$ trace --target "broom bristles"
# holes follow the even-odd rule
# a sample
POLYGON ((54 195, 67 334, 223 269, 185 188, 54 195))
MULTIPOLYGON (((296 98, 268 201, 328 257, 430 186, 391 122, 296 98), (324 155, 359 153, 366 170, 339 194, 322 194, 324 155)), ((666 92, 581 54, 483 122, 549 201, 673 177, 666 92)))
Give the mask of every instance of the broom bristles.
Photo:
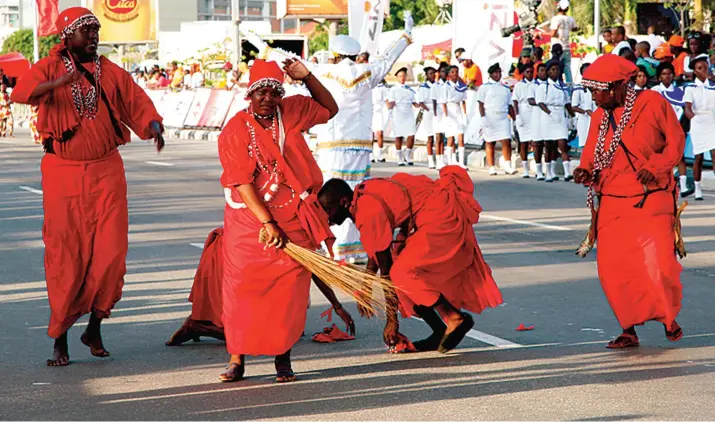
MULTIPOLYGON (((295 244, 288 240, 283 248, 285 253, 332 288, 339 289, 353 297, 358 304, 365 308, 374 312, 385 309, 385 304, 372 297, 372 287, 376 286, 381 289, 387 288, 395 289, 391 281, 382 278, 360 267, 343 261, 339 262, 318 253, 295 244)), ((259 236, 259 241, 265 244, 266 234, 265 229, 262 229, 259 236)))

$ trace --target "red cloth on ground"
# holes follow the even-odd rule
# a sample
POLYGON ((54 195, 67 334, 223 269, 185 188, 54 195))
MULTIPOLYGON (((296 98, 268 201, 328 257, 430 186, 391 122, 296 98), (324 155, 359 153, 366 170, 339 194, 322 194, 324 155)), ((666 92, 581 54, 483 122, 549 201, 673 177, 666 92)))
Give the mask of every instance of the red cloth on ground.
MULTIPOLYGON (((66 130, 77 129, 71 140, 63 143, 53 142, 54 150, 58 157, 75 161, 95 160, 105 157, 118 147, 130 141, 130 131, 121 124, 122 138, 118 137, 111 123, 108 110, 101 98, 98 101, 98 114, 94 120, 80 119, 73 102, 70 84, 56 89, 38 100, 30 100, 30 96, 37 86, 46 82, 56 80, 67 72, 60 54, 64 47, 61 43, 51 49, 50 55, 36 63, 18 82, 12 93, 11 98, 14 102, 39 106, 38 130, 44 138, 52 137, 59 139, 66 130)), ((151 121, 163 122, 147 94, 135 83, 127 72, 102 56, 100 60, 101 68, 101 88, 107 95, 114 117, 126 125, 142 139, 150 139, 149 125, 151 121)), ((93 72, 95 67, 93 63, 78 64, 93 72)), ((83 89, 88 89, 91 84, 82 76, 83 89)))
MULTIPOLYGON (((232 354, 263 355, 279 355, 285 353, 298 341, 303 332, 308 304, 311 274, 281 250, 267 249, 258 241, 261 224, 247 208, 235 209, 226 204, 225 212, 224 239, 223 319, 228 351, 232 354)), ((272 215, 291 242, 306 248, 314 248, 330 235, 327 216, 321 208, 304 204, 299 197, 301 191, 311 189, 313 197, 322 184, 322 174, 300 131, 325 122, 329 119, 329 112, 312 99, 300 95, 282 99, 281 108, 286 136, 283 155, 269 133, 244 112, 240 112, 229 122, 219 138, 219 156, 223 169, 221 180, 222 186, 232 188, 241 184, 252 184, 259 190, 268 179, 268 174, 257 167, 255 158, 249 155, 250 137, 246 126, 247 122, 254 127, 260 152, 269 161, 276 160, 285 179, 274 199, 268 205, 272 215), (283 208, 270 207, 285 203, 283 208), (296 195, 291 198, 291 187, 296 195)), ((233 199, 241 203, 239 194, 233 189, 233 199)))
MULTIPOLYGON (((478 313, 489 307, 495 307, 503 302, 501 294, 481 253, 472 226, 477 223, 482 208, 473 196, 473 184, 466 171, 456 166, 448 166, 440 171, 440 179, 434 181, 425 176, 415 176, 402 173, 395 174, 391 178, 405 187, 412 202, 412 209, 415 219, 416 231, 408 237, 404 248, 396 259, 390 272, 391 279, 397 288, 401 312, 404 317, 414 316, 413 305, 433 306, 441 294, 456 308, 478 313)), ((403 190, 392 182, 379 179, 364 181, 364 193, 360 196, 357 188, 353 205, 353 215, 361 235, 361 242, 370 256, 374 258, 376 253, 389 249, 394 230, 409 218, 409 202, 403 190), (380 197, 391 212, 386 212, 382 202, 375 197, 380 197), (390 222, 389 213, 394 214, 394 221, 390 222)))
MULTIPOLYGON (((672 170, 680 161, 684 148, 685 136, 677 117, 666 100, 654 91, 643 91, 636 99, 631 120, 622 136, 622 141, 631 154, 630 160, 623 147, 618 148, 610 167, 601 173, 595 190, 601 195, 597 228, 597 257, 599 276, 605 294, 620 324, 624 329, 653 319, 670 325, 680 311, 682 295, 680 276, 682 268, 676 257, 674 246, 674 220, 677 192, 672 170), (648 190, 665 189, 649 195, 642 208, 633 207, 643 199, 643 185, 637 180, 636 173, 641 169, 648 169, 658 181, 648 186, 648 190)), ((593 114, 589 136, 582 155, 581 167, 591 171, 598 134, 598 126, 604 111, 599 108, 593 114)), ((605 144, 607 150, 614 134, 610 127, 605 144)), ((623 112, 622 108, 615 110, 616 123, 623 112)))
POLYGON ((119 153, 115 152, 100 160, 80 162, 64 160, 52 154, 45 154, 41 164, 44 214, 43 237, 45 245, 45 270, 51 314, 48 335, 54 339, 66 332, 84 313, 96 312, 106 318, 121 297, 126 269, 126 256, 128 248, 128 218, 126 184, 123 162, 119 153))
POLYGON ((191 318, 196 321, 208 321, 219 327, 223 327, 222 320, 222 296, 223 266, 223 228, 217 228, 212 231, 206 239, 198 267, 195 275, 189 300, 192 304, 192 311, 191 318))

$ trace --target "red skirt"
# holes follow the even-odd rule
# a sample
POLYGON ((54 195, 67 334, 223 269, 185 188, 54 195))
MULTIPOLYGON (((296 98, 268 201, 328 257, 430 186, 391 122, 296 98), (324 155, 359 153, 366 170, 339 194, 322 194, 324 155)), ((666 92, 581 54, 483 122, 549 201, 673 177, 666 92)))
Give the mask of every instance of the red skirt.
POLYGON ((416 216, 417 228, 416 232, 408 238, 405 247, 396 259, 390 273, 391 278, 397 289, 401 312, 404 317, 414 316, 413 305, 433 306, 441 294, 455 307, 480 314, 484 309, 500 305, 503 301, 489 266, 485 261, 477 243, 472 225, 463 211, 460 202, 460 196, 455 191, 437 188, 416 216))
POLYGON ((219 327, 222 327, 222 301, 223 257, 223 228, 217 228, 210 233, 206 240, 194 280, 189 300, 192 304, 192 313, 191 318, 196 321, 208 321, 219 327))
MULTIPOLYGON (((225 212, 223 248, 224 248, 223 320, 228 352, 233 355, 280 355, 292 348, 302 335, 305 325, 311 279, 311 274, 281 250, 270 249, 264 250, 264 245, 259 242, 260 223, 248 209, 234 209, 226 205, 225 212)), ((302 226, 297 216, 283 218, 278 214, 273 215, 292 243, 305 247, 312 247, 313 243, 302 226)))
POLYGON ((600 281, 608 301, 620 325, 624 329, 653 320, 663 323, 669 326, 676 318, 681 308, 682 290, 680 279, 682 268, 676 257, 674 246, 674 214, 667 209, 672 209, 673 199, 670 193, 652 194, 648 199, 644 209, 634 209, 632 199, 604 198, 601 209, 606 215, 599 214, 599 222, 606 218, 603 225, 599 224, 598 233, 597 263, 600 281), (622 208, 619 218, 610 218, 620 204, 622 208))

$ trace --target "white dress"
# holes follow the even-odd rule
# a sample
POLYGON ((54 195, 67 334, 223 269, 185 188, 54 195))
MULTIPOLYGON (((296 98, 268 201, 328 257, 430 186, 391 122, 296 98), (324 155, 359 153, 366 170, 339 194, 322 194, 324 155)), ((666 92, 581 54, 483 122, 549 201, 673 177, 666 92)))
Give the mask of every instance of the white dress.
MULTIPOLYGON (((587 89, 580 85, 576 85, 573 89, 571 105, 574 107, 578 107, 585 111, 595 111, 596 107, 592 97, 592 93, 587 89)), ((576 125, 579 143, 579 147, 583 147, 586 143, 590 127, 591 117, 587 114, 576 113, 576 125)))
POLYGON ((518 113, 516 116, 516 125, 519 136, 519 141, 522 143, 533 141, 533 135, 531 125, 533 111, 533 107, 528 101, 529 97, 529 93, 532 87, 533 83, 524 79, 515 85, 512 97, 512 102, 516 102, 518 106, 518 113))
POLYGON ((415 116, 413 104, 416 102, 416 93, 412 88, 406 85, 396 84, 389 91, 387 95, 387 101, 393 103, 392 114, 393 123, 392 126, 392 135, 395 137, 405 137, 414 136, 416 131, 415 122, 415 116))
MULTIPOLYGON (((530 121, 531 125, 531 135, 532 141, 543 141, 543 137, 541 135, 541 115, 543 112, 538 106, 530 106, 531 113, 531 117, 530 121)), ((536 92, 538 87, 545 82, 538 79, 534 79, 534 81, 530 84, 528 89, 527 100, 532 99, 536 100, 536 92)))
POLYGON ((428 137, 433 136, 435 131, 434 128, 434 108, 432 98, 432 90, 433 84, 428 81, 419 86, 417 91, 416 102, 423 104, 427 107, 428 111, 423 111, 421 122, 417 128, 416 137, 419 140, 426 141, 428 137))
POLYGON ((509 105, 511 98, 511 93, 508 87, 501 83, 491 79, 479 88, 477 95, 477 101, 484 105, 485 114, 482 125, 484 138, 485 142, 494 142, 504 140, 510 140, 512 135, 511 130, 511 121, 509 118, 509 105))
POLYGON ((540 84, 536 90, 536 103, 539 104, 543 103, 549 108, 550 114, 541 111, 540 115, 539 140, 551 141, 568 139, 568 121, 565 106, 570 103, 570 98, 567 87, 560 81, 555 81, 548 79, 546 83, 540 84))
POLYGON ((388 111, 386 107, 385 101, 387 97, 388 88, 382 83, 372 90, 372 132, 375 133, 384 131, 387 121, 388 111))
POLYGON ((715 84, 709 80, 702 82, 696 78, 695 83, 685 87, 684 101, 687 103, 692 103, 692 109, 695 115, 691 120, 690 134, 693 147, 693 153, 696 155, 715 149, 715 84))
POLYGON ((460 86, 451 81, 446 81, 444 88, 445 94, 442 100, 447 107, 447 116, 443 116, 443 129, 446 137, 453 137, 464 134, 465 124, 465 117, 462 108, 462 104, 466 99, 466 85, 460 86))
POLYGON ((445 98, 445 82, 441 80, 437 80, 437 82, 431 86, 431 98, 434 106, 435 101, 436 103, 436 112, 434 116, 433 123, 434 134, 436 135, 444 132, 444 115, 441 104, 445 103, 444 96, 445 98))

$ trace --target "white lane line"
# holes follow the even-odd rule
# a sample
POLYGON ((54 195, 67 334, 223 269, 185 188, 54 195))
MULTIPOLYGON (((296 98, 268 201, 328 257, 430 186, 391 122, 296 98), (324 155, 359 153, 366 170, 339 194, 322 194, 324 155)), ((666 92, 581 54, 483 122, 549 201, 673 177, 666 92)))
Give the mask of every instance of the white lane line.
POLYGON ((520 348, 524 346, 489 334, 473 329, 471 329, 466 335, 471 338, 475 340, 495 346, 499 348, 520 348))
POLYGON ((536 222, 520 220, 497 216, 485 214, 480 214, 480 218, 484 218, 489 220, 509 222, 512 223, 537 227, 553 230, 562 231, 571 231, 571 228, 551 225, 536 222))
MULTIPOLYGON (((466 335, 466 336, 478 341, 500 348, 520 348, 525 346, 482 332, 474 329, 471 329, 466 335)), ((422 321, 422 319, 413 315, 411 319, 422 321)))
POLYGON ((157 161, 145 161, 145 163, 160 166, 174 166, 174 164, 173 163, 157 161))
POLYGON ((204 244, 198 243, 190 243, 190 245, 203 250, 204 246, 204 244))
POLYGON ((39 195, 43 195, 43 191, 31 187, 25 186, 19 186, 19 189, 24 190, 28 192, 33 193, 39 195))

